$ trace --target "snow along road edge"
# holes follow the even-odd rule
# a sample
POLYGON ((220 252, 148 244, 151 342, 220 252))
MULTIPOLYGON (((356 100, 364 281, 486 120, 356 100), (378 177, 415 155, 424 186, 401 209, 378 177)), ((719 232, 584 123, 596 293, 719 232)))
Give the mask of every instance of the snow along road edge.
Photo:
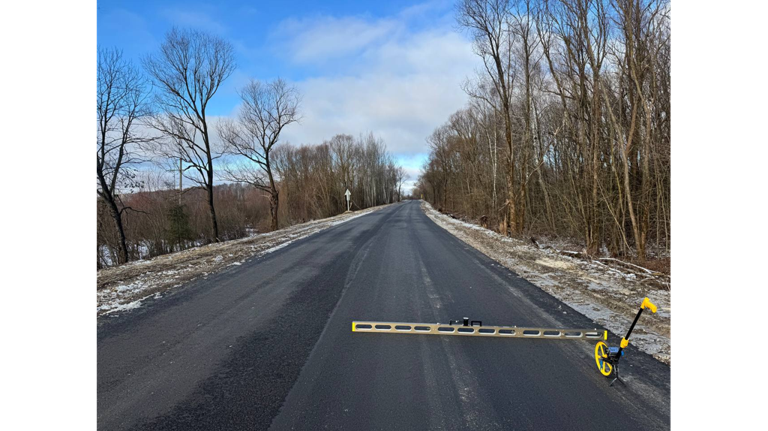
POLYGON ((124 265, 102 269, 97 272, 97 317, 140 307, 143 301, 151 297, 156 298, 162 297, 163 293, 200 277, 206 278, 211 274, 232 266, 238 266, 251 258, 257 258, 276 251, 310 235, 368 214, 394 204, 388 204, 295 225, 275 231, 230 241, 210 244, 160 256, 150 259, 131 262, 124 265))
POLYGON ((618 336, 624 336, 636 314, 642 299, 647 296, 658 308, 658 313, 641 317, 631 336, 631 343, 663 363, 671 364, 671 347, 670 324, 671 316, 670 291, 654 287, 633 273, 609 266, 596 260, 591 262, 562 255, 553 248, 539 249, 520 240, 506 237, 488 229, 450 217, 437 211, 427 201, 422 201, 421 208, 430 219, 456 237, 553 296, 618 336))

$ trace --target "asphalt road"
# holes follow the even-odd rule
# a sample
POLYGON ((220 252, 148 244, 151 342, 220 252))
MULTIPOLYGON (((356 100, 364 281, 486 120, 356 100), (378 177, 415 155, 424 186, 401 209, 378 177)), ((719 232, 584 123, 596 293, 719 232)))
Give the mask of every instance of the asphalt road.
MULTIPOLYGON (((450 235, 423 214, 417 201, 394 205, 321 232, 272 253, 195 282, 135 310, 98 320, 98 427, 105 430, 137 429, 414 430, 576 429, 593 430, 669 429, 670 407, 670 368, 630 346, 621 367, 626 385, 608 386, 609 380, 599 374, 593 360, 593 341, 536 340, 351 333, 351 320, 375 320, 443 323, 466 316, 494 325, 594 328, 593 322, 450 235)), ((611 335, 608 341, 616 345, 618 337, 611 335)))

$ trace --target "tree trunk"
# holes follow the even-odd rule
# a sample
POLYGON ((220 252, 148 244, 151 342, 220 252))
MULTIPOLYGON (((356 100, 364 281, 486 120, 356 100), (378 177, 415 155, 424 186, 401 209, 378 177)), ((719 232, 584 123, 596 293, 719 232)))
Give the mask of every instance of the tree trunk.
POLYGON ((128 256, 126 243, 126 239, 123 226, 122 216, 114 200, 114 199, 106 201, 110 207, 110 211, 119 235, 120 242, 119 247, 118 264, 123 264, 128 262, 128 256))
POLYGON ((212 179, 212 173, 209 173, 210 180, 206 188, 208 196, 208 203, 210 212, 212 229, 212 242, 219 242, 218 227, 217 219, 215 210, 214 205, 214 201, 212 179))
POLYGON ((97 270, 103 269, 101 255, 101 250, 100 245, 97 240, 97 270))
POLYGON ((271 230, 273 231, 278 230, 278 220, 279 198, 279 193, 276 189, 272 189, 270 196, 270 202, 271 224, 271 230))
POLYGON ((514 173, 514 162, 508 159, 507 166, 507 179, 506 177, 508 191, 507 194, 508 197, 507 202, 506 227, 506 231, 505 235, 514 235, 518 233, 517 220, 516 205, 515 200, 513 179, 514 173))

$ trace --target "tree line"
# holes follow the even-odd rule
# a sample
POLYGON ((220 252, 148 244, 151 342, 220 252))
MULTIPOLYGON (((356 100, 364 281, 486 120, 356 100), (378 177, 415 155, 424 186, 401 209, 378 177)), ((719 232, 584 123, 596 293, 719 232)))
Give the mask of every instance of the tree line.
POLYGON ((168 32, 158 50, 142 59, 140 67, 127 60, 118 49, 98 49, 97 116, 97 173, 98 267, 163 254, 201 244, 242 237, 253 231, 274 230, 285 224, 338 214, 347 209, 341 204, 347 187, 352 191, 356 209, 400 200, 400 189, 404 176, 381 140, 371 135, 357 139, 341 134, 320 145, 295 147, 279 141, 283 129, 300 120, 300 91, 281 78, 264 82, 253 78, 239 90, 240 104, 236 116, 222 119, 210 116, 210 102, 237 67, 231 42, 201 31, 175 28, 168 32), (177 172, 178 186, 170 172, 177 172))
POLYGON ((482 67, 475 78, 466 82, 464 89, 471 97, 466 107, 455 113, 428 138, 430 153, 415 191, 445 210, 460 212, 508 235, 541 234, 579 239, 590 256, 603 251, 644 261, 649 254, 649 245, 661 252, 670 248, 670 8, 667 0, 462 0, 457 7, 457 22, 472 35, 475 53, 482 59, 482 67))
MULTIPOLYGON (((133 209, 124 213, 121 218, 129 262, 187 249, 208 243, 208 234, 211 225, 206 190, 195 187, 185 188, 182 194, 175 188, 177 184, 168 172, 156 168, 138 171, 136 178, 141 184, 137 191, 121 195, 121 201, 133 209)), ((269 205, 262 192, 247 185, 234 183, 214 185, 214 201, 216 206, 220 240, 228 240, 240 238, 269 229, 269 205)), ((120 263, 121 239, 105 200, 97 199, 97 262, 99 269, 120 263)))
POLYGON ((288 202, 289 213, 300 221, 328 217, 347 210, 345 190, 351 191, 350 208, 354 210, 399 201, 402 197, 402 186, 406 176, 403 168, 396 164, 391 154, 387 152, 382 140, 370 134, 356 138, 350 135, 339 134, 317 146, 305 145, 297 147, 289 144, 279 147, 274 155, 275 167, 288 202))

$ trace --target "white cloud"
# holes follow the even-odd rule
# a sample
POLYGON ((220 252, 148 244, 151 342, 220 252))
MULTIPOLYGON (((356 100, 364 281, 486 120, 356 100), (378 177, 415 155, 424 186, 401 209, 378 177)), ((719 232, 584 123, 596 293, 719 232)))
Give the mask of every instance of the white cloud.
POLYGON ((404 29, 402 23, 390 19, 386 19, 370 22, 358 17, 330 17, 326 16, 306 19, 291 19, 283 21, 279 26, 275 34, 275 38, 282 41, 281 45, 286 49, 292 60, 298 63, 311 63, 324 62, 347 55, 353 54, 370 47, 388 38, 404 29))
POLYGON ((332 73, 321 73, 296 83, 303 95, 301 124, 288 127, 282 138, 295 144, 317 144, 337 133, 358 134, 370 131, 384 140, 389 150, 402 159, 428 153, 425 139, 435 128, 446 121, 451 113, 463 107, 467 98, 461 87, 462 82, 472 74, 477 62, 469 41, 445 25, 414 31, 409 30, 409 14, 404 13, 395 17, 376 20, 349 17, 294 21, 281 25, 280 30, 274 37, 286 37, 281 46, 288 48, 285 54, 291 61, 324 70, 332 63, 332 73))
MULTIPOLYGON (((393 16, 377 19, 355 16, 326 16, 285 20, 270 37, 279 55, 287 64, 303 72, 307 77, 294 82, 302 93, 301 123, 288 126, 282 133, 281 141, 296 144, 318 144, 338 133, 357 135, 371 132, 384 140, 390 152, 394 154, 409 176, 404 188, 409 192, 418 177, 420 167, 428 152, 426 138, 454 112, 465 105, 467 97, 460 87, 466 78, 473 75, 478 61, 472 51, 471 42, 454 30, 452 16, 439 14, 446 9, 439 1, 408 8, 393 16)), ((215 20, 203 15, 168 9, 165 16, 178 24, 193 25, 217 32, 226 30, 215 20)), ((230 79, 229 85, 221 93, 231 95, 249 79, 250 75, 237 71, 230 79)), ((248 53, 248 46, 240 43, 239 50, 248 53)), ((228 114, 234 117, 237 109, 228 114)))

